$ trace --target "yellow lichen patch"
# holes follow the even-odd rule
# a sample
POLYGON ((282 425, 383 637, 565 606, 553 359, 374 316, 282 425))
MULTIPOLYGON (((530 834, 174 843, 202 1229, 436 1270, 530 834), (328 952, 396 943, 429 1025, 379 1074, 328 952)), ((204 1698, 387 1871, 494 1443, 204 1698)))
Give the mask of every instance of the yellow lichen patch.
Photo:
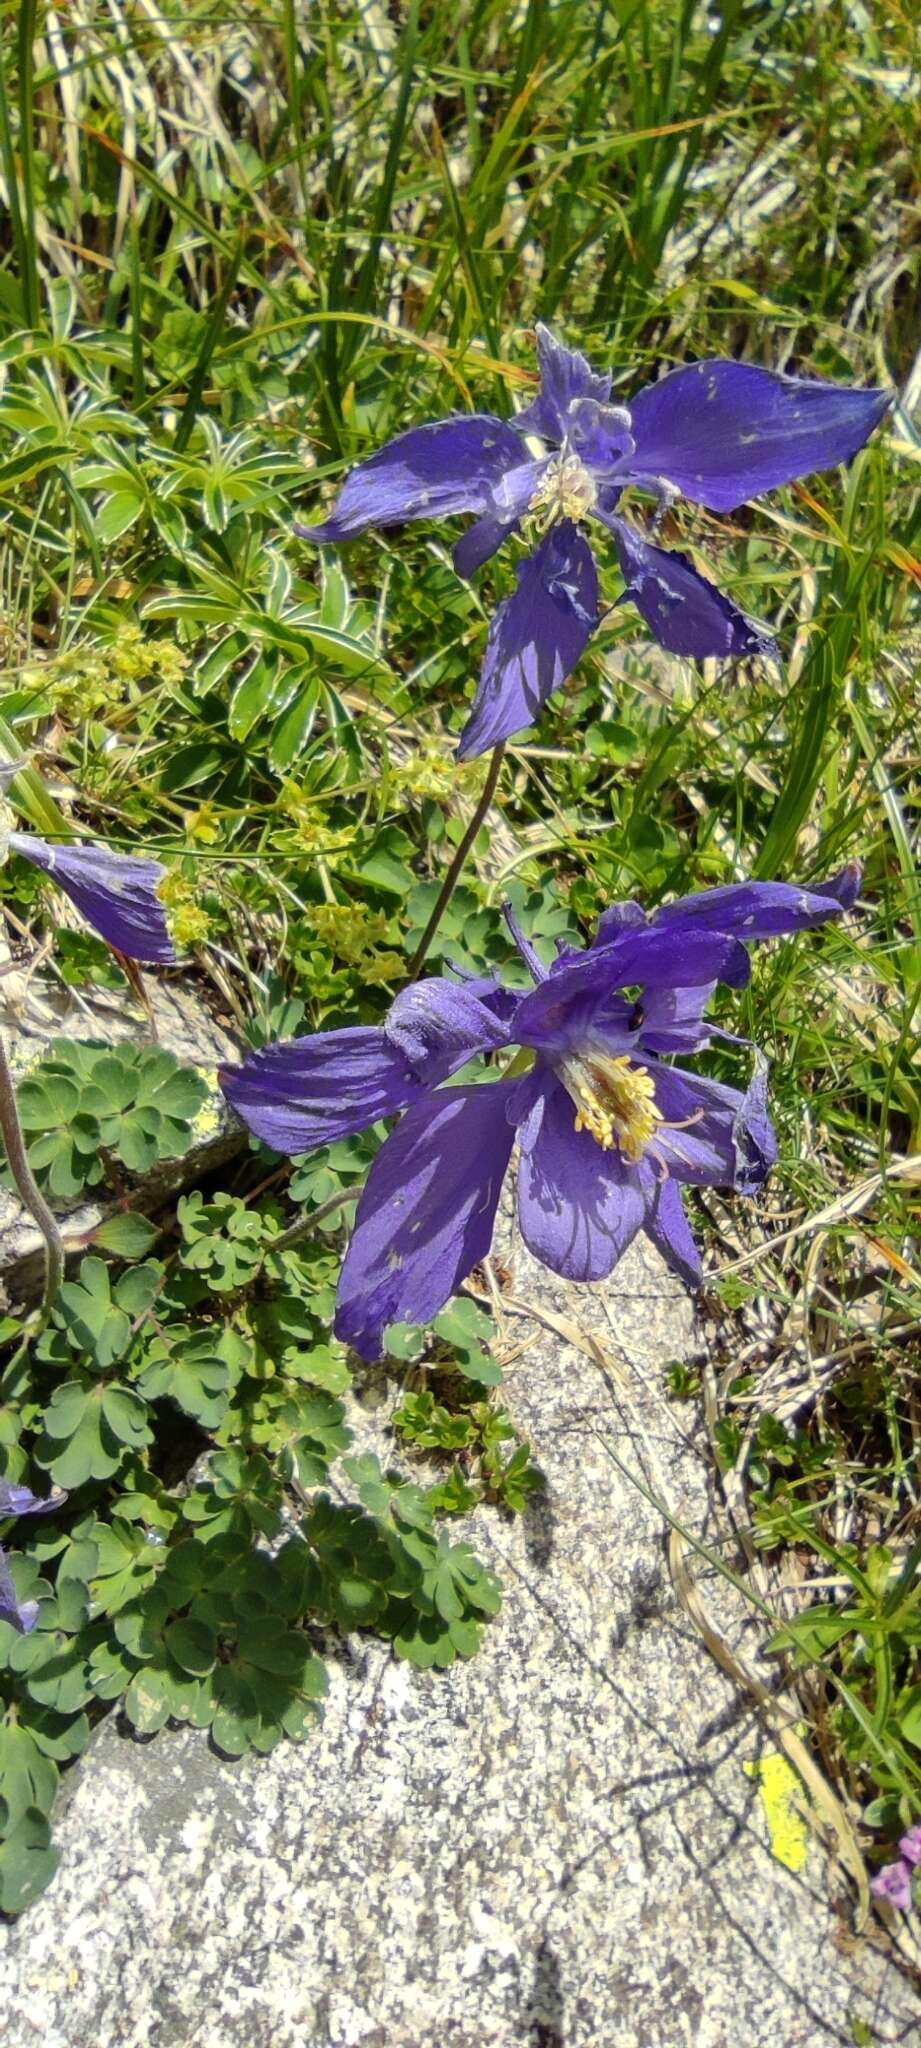
POLYGON ((655 1102, 654 1081, 646 1069, 633 1063, 628 1056, 611 1057, 603 1054, 590 1053, 566 1058, 559 1067, 560 1076, 576 1108, 576 1131, 586 1130, 603 1149, 618 1149, 634 1164, 641 1160, 662 1121, 662 1115, 655 1102))
POLYGON ((220 1127, 222 1115, 222 1098, 218 1092, 218 1074, 216 1068, 198 1068, 199 1072, 210 1092, 193 1120, 192 1129, 196 1140, 203 1141, 216 1133, 220 1127))
POLYGON ((744 1762, 743 1769, 748 1776, 757 1780, 767 1822, 772 1855, 781 1863, 794 1872, 802 1871, 807 1860, 809 1832, 802 1810, 804 1791, 801 1780, 783 1753, 775 1751, 755 1760, 744 1762))

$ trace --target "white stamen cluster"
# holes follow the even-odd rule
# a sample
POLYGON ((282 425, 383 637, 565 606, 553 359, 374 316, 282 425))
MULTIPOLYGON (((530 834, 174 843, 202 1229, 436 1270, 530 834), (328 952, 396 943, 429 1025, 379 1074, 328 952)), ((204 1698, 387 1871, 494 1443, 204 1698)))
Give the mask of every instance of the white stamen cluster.
POLYGON ((654 1080, 645 1068, 634 1064, 628 1056, 613 1057, 592 1051, 583 1055, 570 1055, 560 1062, 558 1072, 576 1108, 575 1130, 586 1130, 604 1150, 617 1149, 634 1165, 640 1161, 664 1119, 655 1102, 654 1080))
POLYGON ((547 526, 562 518, 577 521, 585 517, 597 501, 597 486, 592 476, 578 456, 564 453, 550 461, 540 483, 530 501, 529 510, 544 515, 540 524, 547 526))

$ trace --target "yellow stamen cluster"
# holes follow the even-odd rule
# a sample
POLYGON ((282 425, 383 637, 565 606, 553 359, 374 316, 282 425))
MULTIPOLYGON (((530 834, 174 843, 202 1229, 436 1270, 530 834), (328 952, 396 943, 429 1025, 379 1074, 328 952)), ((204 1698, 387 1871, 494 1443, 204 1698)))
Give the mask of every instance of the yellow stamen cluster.
POLYGON ((591 475, 577 456, 567 454, 554 459, 550 462, 538 487, 530 501, 529 510, 543 514, 542 525, 548 526, 560 517, 577 521, 585 516, 594 506, 597 500, 597 487, 591 475))
POLYGON ((611 1057, 597 1052, 580 1056, 569 1056, 560 1064, 559 1073, 576 1107, 575 1130, 587 1130, 603 1149, 619 1149, 632 1164, 640 1161, 663 1119, 655 1101, 654 1082, 647 1070, 633 1064, 629 1056, 611 1057))

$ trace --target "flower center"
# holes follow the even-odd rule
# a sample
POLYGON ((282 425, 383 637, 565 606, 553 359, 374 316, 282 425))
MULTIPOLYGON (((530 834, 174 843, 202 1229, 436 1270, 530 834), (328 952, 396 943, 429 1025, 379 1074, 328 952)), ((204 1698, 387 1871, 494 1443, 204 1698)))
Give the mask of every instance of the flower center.
POLYGON ((579 521, 596 505, 598 493, 594 479, 579 457, 569 452, 552 459, 529 503, 529 511, 543 513, 542 525, 546 527, 561 518, 579 521))
POLYGON ((639 1163, 663 1119, 655 1101, 654 1080, 645 1068, 635 1065, 628 1056, 613 1057, 592 1051, 581 1055, 569 1055, 559 1063, 558 1073, 576 1108, 575 1131, 587 1130, 603 1149, 619 1149, 631 1163, 639 1163))

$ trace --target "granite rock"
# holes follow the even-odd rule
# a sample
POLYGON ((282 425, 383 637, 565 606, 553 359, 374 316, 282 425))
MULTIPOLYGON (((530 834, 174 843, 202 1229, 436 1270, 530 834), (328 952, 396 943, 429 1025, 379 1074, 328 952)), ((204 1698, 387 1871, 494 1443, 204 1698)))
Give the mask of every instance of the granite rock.
MULTIPOLYGON (((231 1765, 188 1730, 140 1743, 107 1722, 71 1779, 57 1829, 63 1861, 49 1892, 0 1936, 0 1992, 5 2048, 343 2048, 719 2048, 846 2048, 859 2018, 875 2043, 909 2042, 918 2015, 916 1996, 880 1946, 854 1940, 818 1849, 794 1872, 775 1860, 757 1787, 742 1766, 766 1745, 757 1721, 709 1656, 671 1589, 660 1517, 610 1460, 608 1445, 631 1470, 650 1469, 684 1515, 719 1541, 690 1410, 661 1400, 664 1363, 694 1355, 691 1307, 652 1252, 633 1250, 605 1290, 568 1290, 511 1247, 511 1295, 535 1314, 503 1309, 507 1399, 547 1472, 547 1494, 517 1523, 478 1509, 472 1535, 506 1582, 505 1606, 479 1656, 445 1674, 418 1674, 364 1636, 333 1647, 330 1694, 322 1727, 306 1745, 231 1765), (590 1317, 613 1363, 603 1371, 557 1326, 590 1317)), ((369 1401, 368 1442, 380 1441, 377 1397, 369 1401)))

